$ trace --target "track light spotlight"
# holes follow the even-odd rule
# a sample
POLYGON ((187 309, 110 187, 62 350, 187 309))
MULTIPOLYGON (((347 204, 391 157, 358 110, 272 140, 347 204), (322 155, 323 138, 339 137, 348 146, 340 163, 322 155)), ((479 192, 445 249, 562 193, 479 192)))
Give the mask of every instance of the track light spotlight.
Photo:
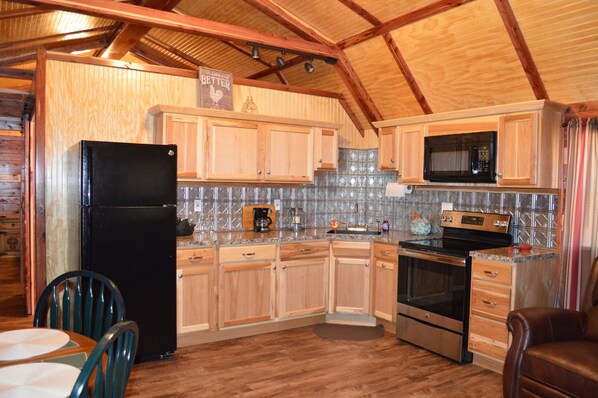
POLYGON ((255 59, 259 59, 260 57, 260 51, 258 46, 254 45, 252 48, 252 58, 255 59))
POLYGON ((311 58, 309 61, 305 62, 304 66, 307 73, 311 73, 315 70, 314 69, 311 58))
POLYGON ((276 59, 277 64, 279 68, 284 68, 282 67, 286 66, 286 62, 284 58, 285 53, 284 51, 280 54, 282 54, 282 56, 278 56, 276 59))

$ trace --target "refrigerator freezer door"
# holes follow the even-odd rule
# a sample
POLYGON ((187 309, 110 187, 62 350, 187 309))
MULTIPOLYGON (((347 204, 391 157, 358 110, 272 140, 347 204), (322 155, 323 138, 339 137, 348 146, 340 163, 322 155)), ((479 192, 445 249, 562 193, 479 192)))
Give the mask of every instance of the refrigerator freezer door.
POLYGON ((140 330, 140 337, 136 360, 156 359, 173 353, 176 349, 176 207, 106 207, 94 208, 84 207, 82 212, 83 224, 82 269, 92 270, 108 277, 118 286, 124 298, 127 318, 137 322, 140 330))
POLYGON ((82 141, 81 145, 82 187, 82 206, 152 206, 168 204, 176 206, 176 145, 161 145, 118 143, 94 141, 82 141))

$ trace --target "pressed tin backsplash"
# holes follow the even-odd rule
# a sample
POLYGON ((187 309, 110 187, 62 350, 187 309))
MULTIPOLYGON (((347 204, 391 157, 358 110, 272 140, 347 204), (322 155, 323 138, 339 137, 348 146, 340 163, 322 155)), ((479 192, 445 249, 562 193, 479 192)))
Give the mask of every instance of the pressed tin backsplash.
POLYGON ((367 222, 372 228, 377 226, 376 220, 389 220, 391 229, 408 230, 414 211, 429 219, 433 225, 433 232, 439 232, 441 202, 452 202, 455 210, 512 214, 511 231, 517 243, 549 247, 556 247, 558 195, 523 193, 484 192, 482 187, 477 191, 465 191, 415 188, 412 193, 400 198, 384 197, 386 182, 397 182, 396 173, 377 171, 377 149, 363 150, 340 148, 338 171, 316 173, 314 184, 291 188, 249 187, 212 187, 178 186, 178 217, 187 218, 196 223, 203 214, 203 221, 199 227, 207 228, 206 221, 213 230, 241 230, 243 205, 260 203, 272 203, 276 199, 281 199, 282 215, 278 214, 277 229, 289 226, 289 208, 300 207, 305 211, 305 227, 328 227, 331 219, 336 219, 343 223, 362 225, 367 222), (199 201, 200 212, 194 212, 195 201, 199 201))

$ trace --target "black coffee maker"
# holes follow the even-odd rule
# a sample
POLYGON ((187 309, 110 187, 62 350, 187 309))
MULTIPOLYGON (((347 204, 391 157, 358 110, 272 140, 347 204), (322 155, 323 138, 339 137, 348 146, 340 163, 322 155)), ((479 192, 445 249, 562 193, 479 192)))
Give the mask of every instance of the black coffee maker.
POLYGON ((255 232, 270 232, 270 226, 272 223, 272 219, 267 215, 272 211, 268 208, 253 208, 253 224, 255 232))

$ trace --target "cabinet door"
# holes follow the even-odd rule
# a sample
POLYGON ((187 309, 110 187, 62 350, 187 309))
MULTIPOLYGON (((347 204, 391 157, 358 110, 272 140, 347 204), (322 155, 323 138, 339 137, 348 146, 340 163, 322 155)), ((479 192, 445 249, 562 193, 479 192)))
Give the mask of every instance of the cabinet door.
POLYGON ((378 168, 381 170, 398 170, 399 162, 397 148, 397 127, 384 127, 379 129, 378 140, 379 151, 378 154, 378 168))
POLYGON ((498 139, 497 146, 498 153, 497 174, 497 185, 504 186, 534 186, 537 182, 538 136, 538 113, 527 113, 529 114, 509 115, 499 117, 498 139))
POLYGON ((373 300, 374 316, 387 320, 391 322, 396 322, 397 281, 397 268, 396 263, 378 260, 376 260, 374 274, 374 288, 373 300))
POLYGON ((211 329, 215 326, 214 317, 215 306, 213 265, 205 266, 186 267, 177 269, 177 330, 178 334, 195 331, 211 329))
POLYGON ((424 139, 425 132, 424 125, 407 125, 398 127, 399 135, 399 159, 400 165, 398 171, 398 175, 400 183, 423 183, 424 139))
POLYGON ((203 178, 203 144, 201 139, 200 126, 200 118, 193 116, 170 114, 164 114, 162 138, 159 142, 163 144, 172 144, 177 145, 177 177, 188 178, 203 178))
POLYGON ((324 258, 309 259, 281 262, 279 268, 279 292, 278 302, 279 316, 283 318, 318 313, 326 312, 328 259, 324 258))
POLYGON ((311 128, 302 126, 278 125, 267 125, 266 130, 265 162, 266 170, 265 180, 286 182, 287 181, 308 182, 313 180, 313 136, 311 128))
POLYGON ((335 259, 335 293, 334 308, 336 312, 343 312, 367 314, 369 305, 369 286, 370 276, 369 259, 341 258, 335 259))
POLYGON ((219 311, 219 323, 221 327, 252 323, 274 319, 275 276, 274 272, 275 266, 270 262, 261 262, 233 265, 227 265, 221 266, 220 280, 219 311))
POLYGON ((260 133, 257 123, 230 120, 208 119, 207 124, 207 149, 208 147, 206 178, 210 180, 260 180, 263 172, 261 168, 262 162, 259 155, 258 145, 260 141, 260 133))
POLYGON ((335 129, 315 128, 314 147, 314 170, 336 170, 338 166, 338 130, 335 129))

